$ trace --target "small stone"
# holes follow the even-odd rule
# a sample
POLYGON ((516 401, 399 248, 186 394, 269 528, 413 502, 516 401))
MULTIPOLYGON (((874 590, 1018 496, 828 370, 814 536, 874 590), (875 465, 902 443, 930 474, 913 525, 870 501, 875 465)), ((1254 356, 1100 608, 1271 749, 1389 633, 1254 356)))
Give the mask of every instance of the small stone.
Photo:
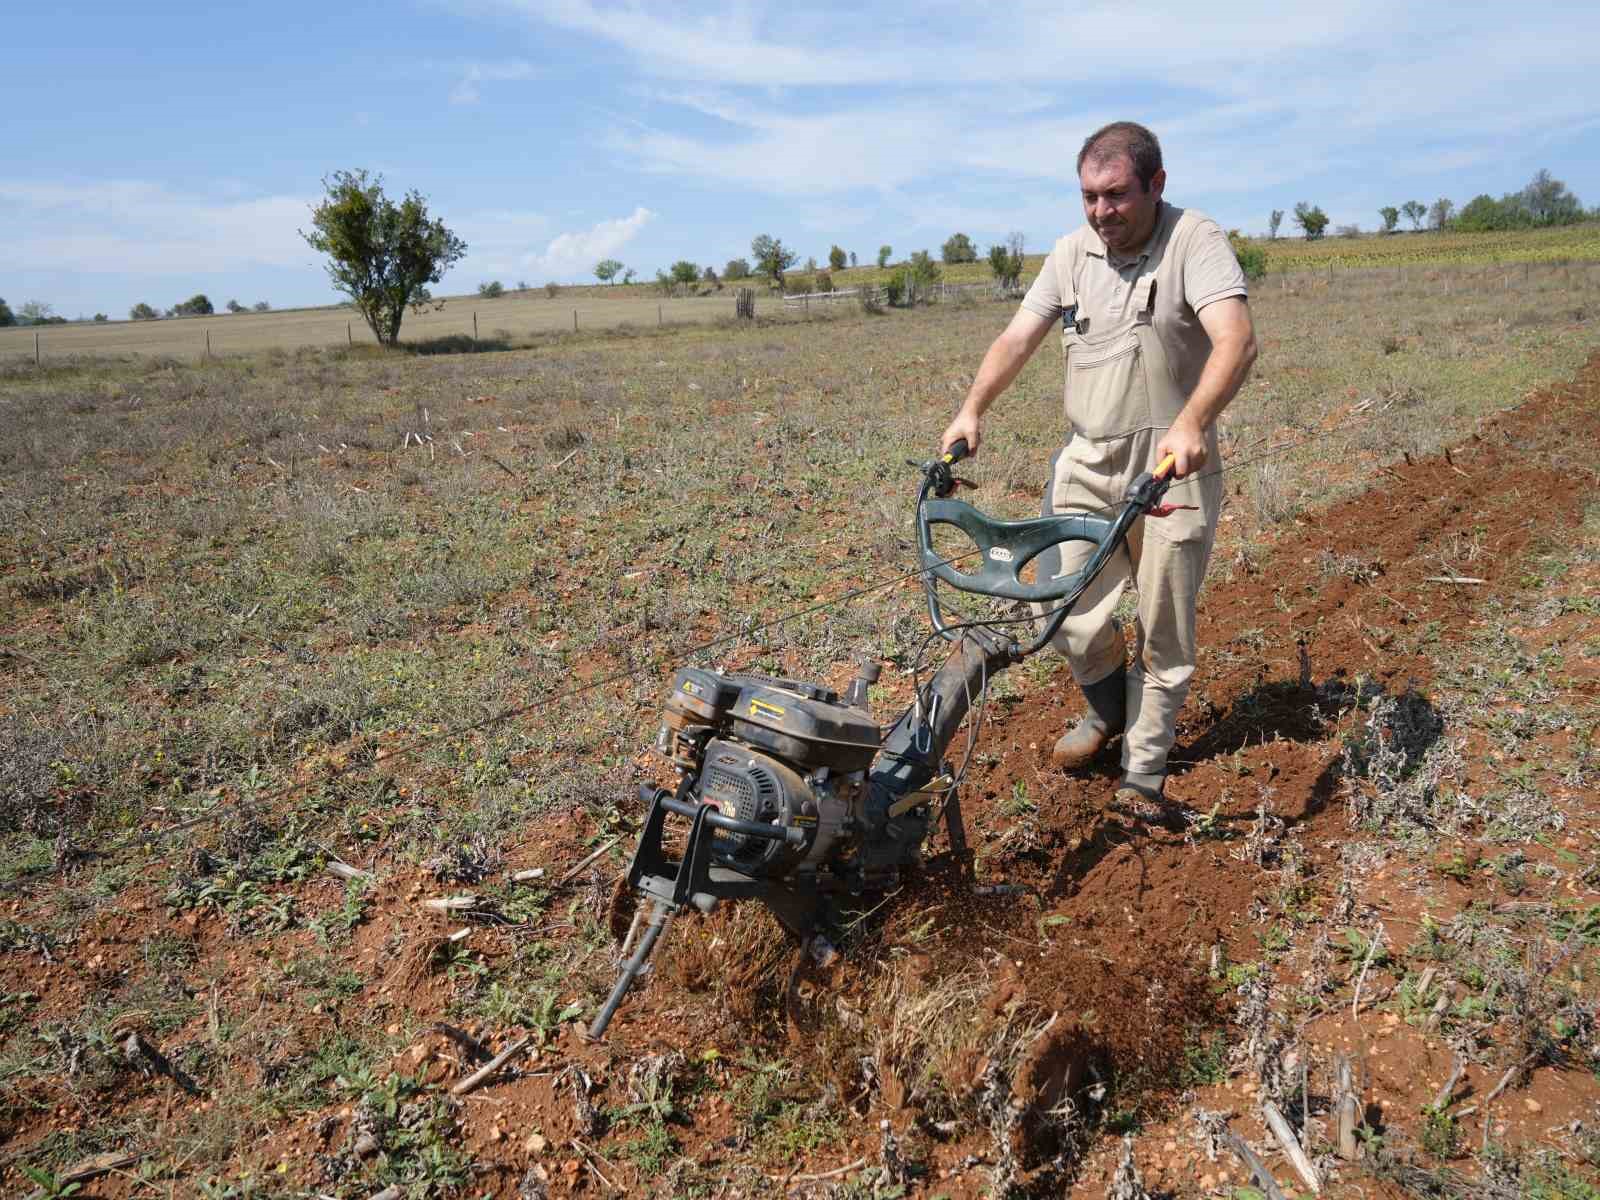
POLYGON ((401 1026, 397 1022, 386 1026, 386 1032, 389 1037, 398 1036, 401 1031, 401 1026))
POLYGON ((1542 1112, 1542 1105, 1535 1099, 1529 1097, 1524 1099, 1524 1105, 1528 1112, 1532 1114, 1537 1114, 1542 1112))
POLYGON ((488 1135, 490 1141, 498 1143, 503 1139, 505 1135, 503 1130, 497 1126, 491 1126, 488 1135))
POLYGON ((529 1154, 542 1154, 547 1147, 547 1140, 538 1132, 533 1132, 523 1141, 523 1151, 529 1154))

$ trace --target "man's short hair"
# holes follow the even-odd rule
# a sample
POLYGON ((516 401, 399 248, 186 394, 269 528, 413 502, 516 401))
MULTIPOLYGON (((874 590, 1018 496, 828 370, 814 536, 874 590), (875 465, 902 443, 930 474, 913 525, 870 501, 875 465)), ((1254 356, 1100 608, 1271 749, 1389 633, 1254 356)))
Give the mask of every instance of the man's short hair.
POLYGON ((1092 159, 1098 164, 1126 155, 1131 160, 1135 174, 1144 190, 1148 191, 1155 174, 1164 167, 1159 141, 1149 129, 1135 122, 1119 121, 1104 126, 1092 134, 1085 141, 1076 161, 1080 175, 1085 162, 1092 159))

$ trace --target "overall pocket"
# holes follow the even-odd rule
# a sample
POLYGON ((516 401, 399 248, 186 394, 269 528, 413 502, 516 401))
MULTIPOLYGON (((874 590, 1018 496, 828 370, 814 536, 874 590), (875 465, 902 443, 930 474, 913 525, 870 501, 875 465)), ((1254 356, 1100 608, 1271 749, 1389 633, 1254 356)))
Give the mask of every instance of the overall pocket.
POLYGON ((1088 438, 1100 439, 1116 437, 1151 426, 1150 404, 1140 339, 1131 327, 1116 336, 1093 341, 1070 334, 1064 336, 1067 351, 1065 408, 1067 419, 1074 431, 1088 438))

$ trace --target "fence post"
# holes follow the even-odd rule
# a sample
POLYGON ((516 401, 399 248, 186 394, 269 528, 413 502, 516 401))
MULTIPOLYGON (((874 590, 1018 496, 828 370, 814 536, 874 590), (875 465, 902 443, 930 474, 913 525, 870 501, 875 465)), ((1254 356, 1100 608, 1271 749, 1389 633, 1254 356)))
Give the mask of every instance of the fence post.
POLYGON ((40 335, 37 329, 34 333, 36 369, 41 365, 40 346, 40 335))
POLYGON ((662 326, 664 322, 662 314, 662 307, 658 302, 658 327, 662 326))
POLYGON ((204 332, 205 338, 205 356, 208 360, 211 355, 210 336, 208 327, 204 332))
POLYGON ((576 308, 573 309, 573 326, 574 332, 578 332, 578 312, 576 308))
POLYGON ((353 347, 353 335, 351 322, 347 320, 347 342, 349 346, 353 347))
POLYGON ((475 343, 478 339, 478 315, 475 309, 473 315, 473 339, 475 343))

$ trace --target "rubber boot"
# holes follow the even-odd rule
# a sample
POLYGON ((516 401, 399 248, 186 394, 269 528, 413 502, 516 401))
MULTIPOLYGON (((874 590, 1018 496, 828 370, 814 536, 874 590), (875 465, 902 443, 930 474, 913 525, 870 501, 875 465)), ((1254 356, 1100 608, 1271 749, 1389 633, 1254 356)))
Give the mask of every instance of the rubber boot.
POLYGON ((1112 737, 1122 733, 1125 727, 1127 706, 1125 667, 1120 667, 1108 677, 1082 688, 1087 704, 1085 715, 1055 743, 1051 756, 1054 764, 1067 768, 1079 768, 1094 758, 1112 737))
POLYGON ((1176 814, 1164 795, 1165 773, 1153 774, 1125 771, 1114 794, 1112 807, 1140 821, 1150 824, 1166 824, 1176 814))

